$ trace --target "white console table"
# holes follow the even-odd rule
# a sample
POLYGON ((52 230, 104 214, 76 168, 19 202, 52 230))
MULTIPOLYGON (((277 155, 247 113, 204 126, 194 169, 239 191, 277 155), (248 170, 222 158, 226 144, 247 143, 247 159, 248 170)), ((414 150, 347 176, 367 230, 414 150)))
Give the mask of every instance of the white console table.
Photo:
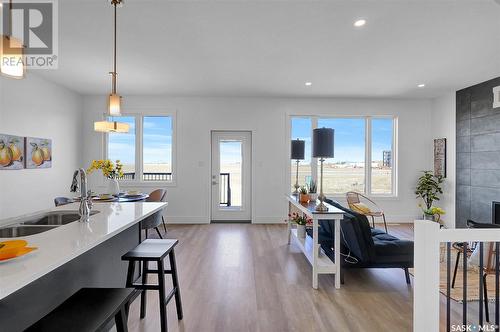
POLYGON ((340 288, 340 271, 341 267, 340 260, 340 222, 343 218, 345 212, 331 205, 324 203, 328 207, 328 211, 321 212, 315 211, 316 202, 311 202, 308 204, 300 203, 297 196, 291 195, 285 195, 289 205, 289 211, 303 213, 313 220, 313 238, 308 237, 302 238, 298 238, 296 228, 292 227, 292 222, 288 220, 288 245, 293 240, 303 253, 312 266, 312 288, 318 289, 318 274, 335 274, 335 288, 340 288), (321 248, 318 242, 318 234, 319 220, 334 220, 334 250, 335 260, 333 263, 321 248))

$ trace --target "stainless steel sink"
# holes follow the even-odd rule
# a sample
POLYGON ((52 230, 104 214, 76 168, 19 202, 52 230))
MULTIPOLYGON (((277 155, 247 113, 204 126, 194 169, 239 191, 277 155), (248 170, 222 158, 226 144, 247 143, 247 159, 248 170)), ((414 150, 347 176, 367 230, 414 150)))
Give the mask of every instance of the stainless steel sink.
MULTIPOLYGON (((25 225, 54 225, 59 226, 67 224, 76 221, 80 219, 80 217, 78 213, 74 211, 60 211, 55 212, 51 212, 47 214, 41 215, 26 221, 21 222, 20 224, 25 225)), ((97 214, 100 211, 91 211, 90 216, 97 214)))
MULTIPOLYGON (((12 238, 32 235, 44 232, 72 222, 78 221, 80 217, 77 211, 55 211, 18 219, 8 225, 0 227, 0 238, 12 238)), ((100 213, 98 211, 91 211, 90 216, 100 213)))
POLYGON ((27 236, 36 234, 50 230, 55 228, 59 226, 32 226, 17 225, 13 226, 9 226, 4 228, 0 228, 0 238, 10 238, 27 236))

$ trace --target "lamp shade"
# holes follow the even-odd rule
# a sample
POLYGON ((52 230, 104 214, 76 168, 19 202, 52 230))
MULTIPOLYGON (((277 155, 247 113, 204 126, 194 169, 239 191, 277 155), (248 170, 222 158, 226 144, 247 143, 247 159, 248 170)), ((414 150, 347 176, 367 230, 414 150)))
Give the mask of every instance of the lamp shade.
POLYGON ((108 102, 108 112, 110 116, 120 116, 121 114, 121 96, 120 96, 115 93, 113 93, 109 95, 108 102))
POLYGON ((330 128, 318 128, 313 130, 313 157, 318 158, 334 158, 334 129, 330 128))
POLYGON ((305 141, 297 139, 291 141, 291 159, 298 160, 304 160, 305 158, 305 141))
POLYGON ((20 79, 24 78, 25 72, 25 68, 24 47, 21 41, 11 36, 5 36, 1 36, 0 53, 0 73, 5 76, 12 78, 20 79))
POLYGON ((120 133, 128 133, 129 131, 129 125, 126 123, 122 123, 114 121, 97 121, 99 122, 94 122, 94 131, 99 132, 103 132, 107 133, 111 132, 120 133))

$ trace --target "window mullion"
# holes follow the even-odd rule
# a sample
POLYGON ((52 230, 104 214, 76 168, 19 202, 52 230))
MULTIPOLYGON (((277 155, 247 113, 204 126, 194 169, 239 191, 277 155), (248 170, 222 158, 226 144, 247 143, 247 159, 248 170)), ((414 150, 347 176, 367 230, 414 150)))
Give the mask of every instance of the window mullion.
POLYGON ((134 180, 139 182, 142 181, 143 177, 143 115, 139 115, 135 117, 136 129, 136 147, 135 151, 136 159, 135 157, 136 163, 136 170, 137 178, 134 180))
MULTIPOLYGON (((313 148, 312 146, 312 142, 311 140, 311 176, 313 180, 317 183, 318 183, 318 177, 319 179, 318 172, 318 158, 313 158, 312 155, 313 148)), ((312 116, 311 119, 311 124, 312 130, 317 129, 318 125, 318 117, 316 116, 312 116)), ((311 139, 312 140, 313 134, 311 130, 311 139)))
POLYGON ((371 180, 372 174, 371 170, 372 160, 372 127, 371 123, 372 117, 366 117, 365 120, 365 177, 365 194, 372 194, 371 186, 372 182, 371 180))

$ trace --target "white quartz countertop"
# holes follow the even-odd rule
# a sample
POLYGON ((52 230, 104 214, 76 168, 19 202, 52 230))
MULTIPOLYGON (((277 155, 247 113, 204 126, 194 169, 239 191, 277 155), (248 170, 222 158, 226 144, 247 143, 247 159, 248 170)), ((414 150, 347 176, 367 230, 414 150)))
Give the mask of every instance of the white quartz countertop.
MULTIPOLYGON (((94 204, 93 211, 100 212, 90 217, 89 223, 77 221, 37 234, 20 238, 0 238, 0 242, 5 240, 20 239, 26 240, 29 246, 39 247, 38 249, 24 256, 8 261, 0 262, 0 301, 9 295, 98 245, 142 220, 148 216, 166 207, 167 203, 139 202, 132 203, 104 203, 94 204)), ((42 212, 59 211, 78 211, 78 203, 70 204, 42 212)), ((0 221, 0 224, 11 224, 18 218, 0 221)))

